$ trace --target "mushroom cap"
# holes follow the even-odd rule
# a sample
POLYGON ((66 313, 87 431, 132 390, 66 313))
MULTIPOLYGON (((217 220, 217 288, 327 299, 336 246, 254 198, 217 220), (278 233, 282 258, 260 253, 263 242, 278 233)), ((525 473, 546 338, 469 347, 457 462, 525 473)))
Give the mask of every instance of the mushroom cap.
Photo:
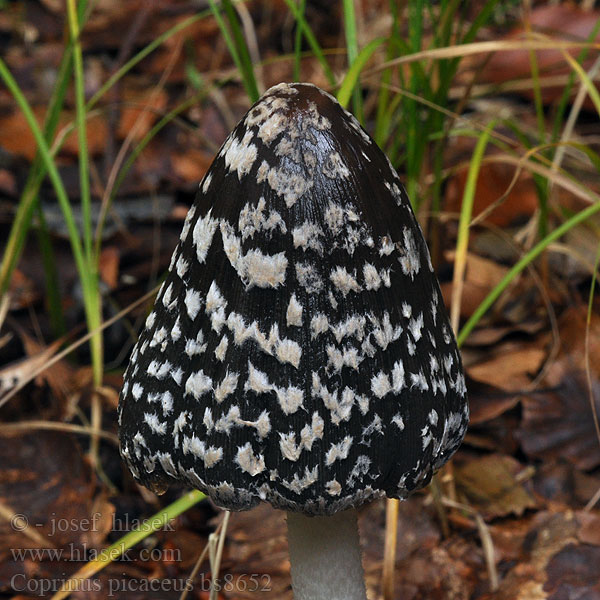
POLYGON ((181 480, 206 493, 219 507, 243 511, 264 500, 279 508, 311 514, 331 514, 381 496, 400 498, 425 485, 461 444, 468 422, 468 409, 462 365, 426 245, 401 182, 385 155, 358 123, 333 97, 310 84, 281 84, 268 90, 229 135, 200 185, 199 193, 189 212, 166 279, 133 352, 126 374, 119 405, 121 453, 137 481, 161 492, 172 481, 181 480))

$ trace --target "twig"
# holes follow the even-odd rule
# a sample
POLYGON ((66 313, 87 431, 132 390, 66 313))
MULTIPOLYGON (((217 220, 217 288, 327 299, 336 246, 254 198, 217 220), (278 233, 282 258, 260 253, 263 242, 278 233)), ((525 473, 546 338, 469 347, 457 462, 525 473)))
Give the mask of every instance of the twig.
MULTIPOLYGON (((187 584, 184 590, 180 596, 179 600, 186 600, 189 593, 193 588, 193 582, 199 571, 201 566, 205 559, 210 547, 210 543, 207 543, 202 551, 193 568, 187 580, 187 584)), ((215 531, 215 533, 219 533, 222 527, 224 520, 218 526, 215 531)))
POLYGON ((47 547, 49 545, 56 547, 50 540, 38 533, 35 529, 31 527, 25 515, 16 513, 8 506, 0 502, 0 518, 2 518, 9 522, 12 530, 21 532, 36 543, 43 547, 47 547))
POLYGON ((399 500, 394 498, 389 498, 386 502, 386 518, 385 531, 384 554, 382 583, 384 600, 392 600, 394 589, 395 562, 396 552, 398 522, 399 500))
POLYGON ((63 358, 88 341, 98 332, 102 331, 115 323, 132 310, 152 297, 158 291, 159 285, 155 288, 103 323, 101 325, 85 335, 77 341, 73 343, 50 359, 41 366, 35 370, 18 385, 0 399, 0 408, 3 406, 30 382, 43 372, 58 362, 63 358))
POLYGON ((109 441, 118 446, 119 442, 117 436, 109 432, 103 430, 95 431, 92 427, 54 421, 32 420, 30 421, 23 421, 15 423, 5 423, 0 426, 0 433, 15 431, 30 430, 35 429, 44 430, 61 431, 70 433, 92 435, 96 435, 109 441))
POLYGON ((499 581, 498 574, 495 562, 495 553, 492 538, 487 525, 478 511, 467 504, 462 503, 443 497, 442 503, 452 508, 462 510, 474 516, 476 524, 480 537, 487 567, 491 591, 496 591, 499 586, 499 581))
POLYGON ((229 511, 225 511, 222 527, 220 533, 215 532, 209 536, 209 559, 211 566, 212 580, 210 594, 210 600, 217 600, 217 587, 215 584, 218 580, 223 550, 229 519, 231 513, 229 511))

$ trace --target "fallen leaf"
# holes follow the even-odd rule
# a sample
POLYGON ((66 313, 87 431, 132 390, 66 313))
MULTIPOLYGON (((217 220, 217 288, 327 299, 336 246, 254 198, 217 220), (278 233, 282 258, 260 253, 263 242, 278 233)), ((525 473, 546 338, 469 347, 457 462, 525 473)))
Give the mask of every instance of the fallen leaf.
MULTIPOLYGON (((27 158, 30 162, 36 156, 37 145, 24 116, 21 111, 16 110, 5 116, 0 116, 0 147, 9 152, 27 158)), ((108 131, 107 124, 103 118, 98 115, 91 114, 86 121, 87 129, 87 142, 90 155, 96 155, 103 151, 106 141, 108 131)), ((77 133, 72 131, 67 137, 61 149, 61 154, 69 154, 76 157, 79 152, 77 133)), ((75 122, 75 114, 70 111, 62 111, 60 118, 57 132, 62 131, 64 127, 75 122)), ((38 123, 42 127, 47 107, 35 106, 31 108, 38 123)))
MULTIPOLYGON (((497 263, 468 252, 461 302, 460 312, 461 318, 468 318, 491 291, 501 280, 507 272, 507 268, 502 266, 497 263)), ((450 307, 452 296, 452 282, 447 282, 440 285, 445 304, 450 307)), ((455 256, 455 251, 447 251, 444 256, 447 261, 453 263, 455 256)))
POLYGON ((578 533, 578 538, 582 543, 591 544, 600 547, 600 515, 598 511, 592 512, 580 511, 577 515, 577 519, 580 526, 578 533))
MULTIPOLYGON (((62 547, 71 543, 78 544, 82 539, 82 533, 88 534, 92 524, 90 520, 94 482, 88 464, 84 459, 79 446, 69 434, 43 431, 20 434, 2 434, 0 441, 2 448, 2 460, 0 464, 0 500, 4 506, 12 508, 14 512, 22 514, 25 520, 40 534, 48 539, 48 547, 62 547)), ((20 532, 19 527, 11 527, 9 523, 0 519, 0 547, 5 548, 31 548, 32 540, 20 532)), ((39 561, 37 569, 43 568, 43 561, 39 561)))
MULTIPOLYGON (((580 303, 569 307, 561 315, 559 321, 560 353, 548 368, 547 381, 549 385, 557 385, 565 376, 578 370, 586 370, 586 354, 585 345, 587 325, 587 305, 580 303)), ((592 311, 589 333, 589 359, 591 372, 600 377, 600 304, 597 300, 592 311)))
MULTIPOLYGON (((600 442, 596 434, 588 393, 585 373, 581 372, 567 373, 554 391, 537 392, 524 395, 522 399, 523 413, 522 424, 517 434, 524 452, 529 456, 546 460, 564 458, 568 460, 578 468, 584 470, 592 469, 600 465, 600 442)), ((593 391, 595 399, 596 410, 600 415, 600 381, 594 377, 593 382, 593 391)))
POLYGON ((139 141, 148 133, 150 129, 162 115, 167 105, 168 99, 167 92, 163 89, 153 89, 149 91, 147 85, 138 90, 132 87, 126 88, 120 100, 121 104, 121 108, 117 134, 120 139, 125 139, 129 135, 131 131, 134 131, 133 141, 139 141))
POLYGON ((518 404, 519 398, 515 393, 510 393, 500 389, 492 385, 472 379, 467 374, 467 388, 469 392, 470 424, 472 426, 484 423, 498 417, 518 404))
POLYGON ((540 319, 532 320, 527 321, 504 326, 486 327, 477 328, 469 334, 467 342, 469 347, 478 346, 489 346, 497 343, 507 336, 514 334, 524 334, 533 335, 547 328, 547 321, 540 319))
POLYGON ((173 166, 174 172, 186 182, 199 184, 211 163, 213 158, 206 153, 195 148, 190 148, 184 152, 174 153, 171 156, 171 161, 173 166))
POLYGON ((12 274, 9 285, 10 301, 10 310, 18 310, 32 306, 36 302, 40 299, 41 295, 33 280, 25 275, 20 269, 15 269, 12 274))
POLYGON ((4 168, 0 168, 0 192, 5 196, 16 196, 18 191, 16 179, 14 173, 9 170, 4 168))
POLYGON ((479 510, 489 517, 503 517, 510 514, 521 516, 525 510, 536 507, 536 502, 531 494, 520 480, 524 470, 523 466, 511 457, 496 454, 469 461, 462 465, 455 465, 455 477, 457 489, 466 496, 468 504, 479 510))
POLYGON ((119 272, 120 252, 118 248, 114 246, 106 246, 102 248, 98 267, 100 276, 106 285, 112 290, 116 289, 119 283, 119 272))
POLYGON ((527 389, 545 359, 547 352, 532 343, 526 344, 509 341, 499 345, 486 355, 488 356, 477 364, 468 365, 466 370, 469 376, 475 380, 491 385, 506 391, 519 391, 527 389))
POLYGON ((266 504, 262 504, 252 510, 236 513, 232 513, 227 534, 226 553, 223 559, 221 572, 230 574, 236 582, 239 582, 235 597, 241 599, 262 598, 267 599, 275 597, 284 600, 292 600, 289 560, 287 542, 287 530, 284 511, 276 510, 266 504), (259 588, 252 591, 247 588, 242 590, 242 580, 248 581, 248 574, 257 575, 259 588))
MULTIPOLYGON (((532 31, 547 35, 552 39, 585 42, 591 34, 600 14, 598 10, 584 10, 571 2, 556 4, 541 4, 530 11, 530 22, 532 31)), ((495 52, 483 67, 481 74, 483 80, 500 83, 532 76, 530 53, 527 49, 495 52)), ((541 77, 564 76, 562 81, 556 85, 541 87, 542 98, 545 103, 553 102, 562 96, 567 75, 571 73, 571 69, 565 60, 561 50, 551 48, 535 51, 538 68, 541 77)), ((519 25, 501 39, 516 40, 525 38, 525 30, 523 25, 519 25)), ((590 52, 582 67, 587 71, 596 57, 595 52, 590 52)), ((574 58, 581 50, 577 48, 571 48, 566 51, 574 58)), ((532 87, 521 93, 529 98, 533 98, 532 87)), ((594 107, 588 96, 585 104, 589 109, 594 107)))
MULTIPOLYGON (((41 345, 25 332, 22 328, 18 327, 17 332, 25 348, 28 358, 18 360, 0 370, 0 396, 6 394, 16 387, 29 380, 33 374, 58 352, 66 339, 60 338, 48 346, 41 345)), ((48 384, 57 398, 64 401, 73 388, 74 380, 73 371, 66 361, 62 360, 53 365, 52 369, 45 369, 37 376, 36 381, 39 385, 44 382, 48 384)))
POLYGON ((568 544, 551 558, 546 569, 547 578, 543 590, 548 593, 548 600, 560 600, 564 598, 600 598, 600 572, 598 568, 600 561, 600 547, 583 544, 568 544))
POLYGON ((585 473, 574 469, 571 463, 559 457, 558 461, 547 461, 538 466, 533 477, 533 486, 536 494, 541 498, 557 503, 561 503, 566 506, 583 508, 600 488, 600 478, 585 473))
POLYGON ((479 600, 547 600, 549 596, 544 587, 548 577, 547 567, 552 558, 571 543, 576 543, 576 535, 578 524, 573 514, 553 513, 545 511, 536 514, 529 524, 530 528, 523 540, 518 559, 502 578, 498 591, 481 595, 479 600))
MULTIPOLYGON (((532 216, 538 207, 539 201, 533 179, 529 173, 523 172, 518 178, 514 186, 510 188, 516 169, 510 165, 492 162, 481 165, 475 191, 473 210, 473 219, 495 203, 510 189, 510 193, 488 214, 484 221, 499 227, 506 227, 524 222, 532 216)), ((448 182, 446 188, 444 210, 460 213, 468 172, 468 167, 457 172, 448 182)))

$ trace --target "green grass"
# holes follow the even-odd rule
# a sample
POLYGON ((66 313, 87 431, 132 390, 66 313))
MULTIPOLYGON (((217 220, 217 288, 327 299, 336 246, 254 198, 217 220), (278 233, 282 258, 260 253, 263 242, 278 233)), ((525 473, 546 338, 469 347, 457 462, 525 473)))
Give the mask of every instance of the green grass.
MULTIPOLYGON (((70 5, 69 16, 70 36, 59 67, 57 81, 49 104, 43 131, 39 127, 23 93, 4 62, 0 58, 0 77, 12 95, 26 119, 38 146, 38 150, 22 193, 0 264, 0 296, 7 292, 12 275, 21 255, 36 209, 39 217, 38 193, 44 178, 48 176, 53 186, 67 226, 73 254, 82 286, 88 327, 92 331, 99 329, 101 313, 101 300, 98 287, 98 263, 100 247, 94 252, 90 209, 89 178, 85 129, 87 117, 106 93, 143 59, 174 35, 209 15, 209 11, 204 11, 179 23, 165 32, 139 52, 116 72, 96 93, 87 103, 83 104, 83 60, 78 42, 79 29, 83 25, 87 2, 81 2, 75 7, 70 5), (59 118, 74 70, 75 71, 77 120, 62 136, 63 141, 71 129, 79 130, 80 155, 79 166, 84 227, 83 236, 75 224, 72 207, 57 169, 55 157, 63 144, 54 142, 59 118)), ((40 224, 47 284, 46 286, 54 329, 58 333, 64 331, 64 322, 58 290, 56 266, 51 259, 52 250, 47 237, 43 235, 43 219, 40 224)), ((98 385, 102 377, 102 344, 100 336, 94 336, 90 343, 94 369, 94 380, 98 385)))
MULTIPOLYGON (((91 207, 91 197, 89 175, 89 157, 87 143, 87 132, 84 71, 82 49, 80 41, 80 24, 75 0, 67 0, 68 24, 73 51, 73 62, 76 114, 76 125, 78 136, 79 151, 78 156, 80 191, 83 227, 82 237, 85 266, 79 273, 83 291, 84 304, 88 329, 93 332, 99 329, 102 319, 102 303, 99 288, 99 276, 98 272, 99 256, 93 253, 93 237, 91 207)), ((103 375, 103 350, 102 335, 99 330, 90 340, 94 386, 101 386, 103 375)))
POLYGON ((589 219, 594 215, 600 212, 600 202, 598 202, 579 212, 563 223, 541 240, 518 261, 506 274, 490 293, 486 297, 463 326, 457 336, 458 344, 462 345, 481 319, 492 306, 502 293, 519 274, 526 268, 531 265, 540 254, 553 242, 558 240, 570 230, 589 219))
MULTIPOLYGON (((329 83, 332 87, 336 87, 336 79, 322 49, 305 17, 303 3, 299 7, 294 0, 285 0, 286 4, 295 19, 298 30, 305 39, 309 46, 311 51, 319 63, 329 83)), ((295 62, 298 62, 299 48, 296 52, 295 62)))
MULTIPOLYGON (((342 0, 343 12, 343 18, 345 34, 347 54, 348 72, 355 66, 359 55, 357 27, 355 5, 354 0, 342 0)), ((360 88, 355 84, 352 89, 353 107, 354 114, 359 121, 364 124, 362 97, 360 88)))
POLYGON ((62 600, 81 587, 84 581, 96 574, 113 562, 117 560, 128 550, 144 540, 150 535, 162 529, 174 519, 191 508, 206 497, 196 489, 185 494, 177 500, 161 510, 115 542, 98 553, 97 557, 86 564, 62 584, 60 589, 52 596, 52 600, 62 600))
POLYGON ((453 282, 453 291, 451 307, 451 323, 454 330, 458 330, 462 288, 466 266, 467 254, 475 195, 476 186, 485 152, 496 123, 492 121, 478 139, 471 160, 463 195, 457 235, 453 282))
MULTIPOLYGON (((296 27, 294 43, 294 65, 292 79, 296 82, 300 82, 302 55, 302 27, 296 27)), ((304 17, 306 6, 306 0, 300 0, 297 10, 298 15, 297 20, 302 19, 304 22, 304 17)))
MULTIPOLYGON (((378 143, 389 153, 391 161, 406 174, 406 189, 415 209, 419 209, 425 195, 421 192, 423 177, 428 170, 427 158, 436 183, 442 182, 444 139, 439 139, 432 145, 432 137, 445 129, 447 119, 437 110, 428 108, 414 99, 414 96, 444 107, 449 107, 448 94, 460 62, 460 57, 411 62, 408 77, 399 72, 400 86, 413 94, 396 100, 396 105, 390 107, 392 114, 387 116, 388 106, 379 106, 378 117, 384 119, 386 124, 375 128, 379 136, 378 143)), ((456 0, 440 2, 438 7, 423 1, 409 3, 408 18, 409 39, 405 42, 399 33, 396 38, 397 42, 388 62, 393 63, 395 59, 422 51, 461 46, 472 42, 481 28, 489 23, 498 2, 492 0, 486 3, 474 21, 466 25, 463 15, 464 4, 456 0), (430 42, 426 44, 424 37, 423 20, 426 14, 435 23, 439 23, 430 42)), ((441 185, 434 185, 429 200, 434 213, 438 213, 441 203, 441 185)))
POLYGON ((223 0, 221 4, 226 15, 227 23, 221 14, 221 11, 214 0, 209 0, 212 13, 216 20, 234 62, 239 72, 250 103, 254 103, 259 98, 259 94, 254 71, 254 66, 251 61, 247 44, 240 27, 235 10, 230 0, 223 0))

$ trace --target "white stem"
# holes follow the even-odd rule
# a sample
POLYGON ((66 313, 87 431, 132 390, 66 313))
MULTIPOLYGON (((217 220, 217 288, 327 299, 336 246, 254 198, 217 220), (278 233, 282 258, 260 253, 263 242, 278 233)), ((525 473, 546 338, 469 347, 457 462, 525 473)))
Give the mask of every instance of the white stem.
POLYGON ((308 517, 298 513, 287 512, 288 536, 293 591, 295 600, 366 600, 366 592, 360 552, 356 510, 351 509, 329 516, 308 517))

